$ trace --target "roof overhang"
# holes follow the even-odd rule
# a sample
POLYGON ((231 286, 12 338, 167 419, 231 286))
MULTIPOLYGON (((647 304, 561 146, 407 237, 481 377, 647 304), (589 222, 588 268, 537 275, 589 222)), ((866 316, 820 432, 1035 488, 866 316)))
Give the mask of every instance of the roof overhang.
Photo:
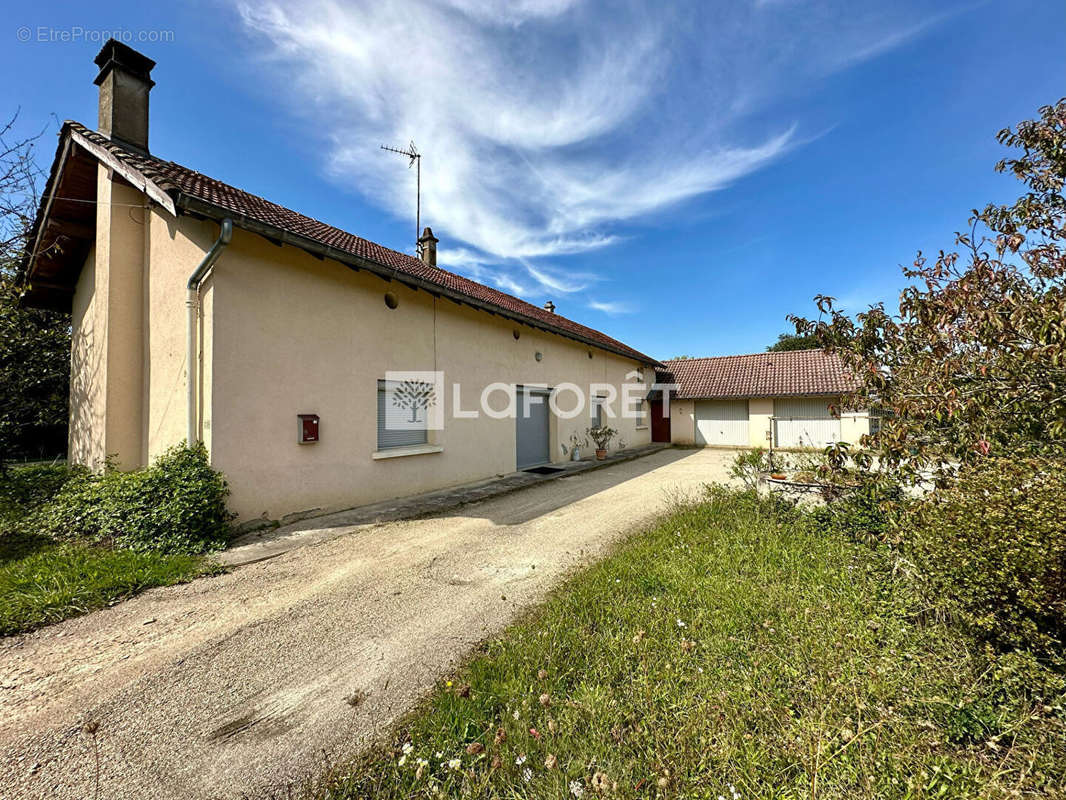
POLYGON ((97 163, 93 157, 76 146, 68 131, 61 136, 56 155, 29 238, 30 246, 21 269, 23 284, 22 303, 27 306, 69 312, 78 275, 95 240, 96 213, 97 163))
POLYGON ((70 312, 75 285, 96 236, 98 164, 109 167, 117 178, 142 192, 151 200, 175 214, 176 209, 170 196, 142 174, 75 130, 64 126, 43 196, 29 236, 30 246, 21 267, 23 290, 21 301, 25 306, 70 312))

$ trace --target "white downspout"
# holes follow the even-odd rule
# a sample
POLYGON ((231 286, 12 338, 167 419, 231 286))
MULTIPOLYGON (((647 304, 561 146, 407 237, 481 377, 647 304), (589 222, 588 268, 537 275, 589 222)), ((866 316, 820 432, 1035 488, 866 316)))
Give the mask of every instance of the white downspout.
POLYGON ((191 445, 199 440, 197 425, 196 388, 198 376, 196 367, 197 363, 196 330, 199 302, 199 290, 206 276, 232 238, 232 222, 228 217, 220 222, 220 234, 188 280, 186 303, 187 311, 186 334, 187 394, 187 443, 191 445))

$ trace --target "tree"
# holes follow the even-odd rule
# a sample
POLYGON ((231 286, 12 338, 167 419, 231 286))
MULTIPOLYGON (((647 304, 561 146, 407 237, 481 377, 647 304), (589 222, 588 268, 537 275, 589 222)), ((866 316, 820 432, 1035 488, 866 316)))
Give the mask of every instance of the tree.
POLYGON ((813 336, 784 333, 779 334, 776 342, 767 347, 767 352, 780 352, 813 349, 819 346, 817 339, 813 336))
POLYGON ((1026 192, 1009 206, 989 205, 973 212, 967 231, 955 234, 956 251, 940 253, 931 264, 920 251, 912 266, 902 271, 912 284, 901 293, 898 312, 878 304, 852 318, 835 308, 832 297, 815 297, 822 316, 818 321, 791 316, 799 335, 816 337, 818 344, 842 356, 860 383, 845 405, 853 408, 879 406, 888 411, 878 432, 868 439, 887 467, 914 480, 928 469, 941 484, 947 483, 959 470, 991 456, 1028 457, 1066 454, 1066 256, 1062 247, 1066 230, 1066 99, 1040 109, 1039 118, 999 132, 999 143, 1022 151, 997 163, 997 171, 1011 173, 1026 185, 1026 192))
POLYGON ((17 114, 0 131, 0 465, 14 454, 54 455, 65 449, 70 361, 70 315, 20 307, 21 277, 18 273, 28 244, 28 235, 38 204, 38 186, 41 172, 34 159, 34 147, 39 135, 20 139, 14 135, 17 114))
POLYGON ((974 210, 966 232, 955 234, 956 250, 939 253, 931 264, 921 253, 904 273, 911 283, 901 294, 897 312, 878 304, 852 318, 834 308, 832 297, 816 297, 823 319, 792 318, 799 334, 816 336, 820 344, 842 356, 858 380, 858 389, 845 401, 850 407, 880 406, 885 412, 879 432, 865 439, 879 457, 877 470, 861 473, 861 489, 877 500, 877 509, 893 512, 883 533, 904 555, 930 606, 939 607, 1010 659, 1024 649, 1037 658, 1026 662, 1025 681, 1057 694, 1066 665, 1066 532, 1062 521, 1066 508, 1066 261, 1063 245, 1066 234, 1066 99, 1040 109, 1039 118, 999 132, 999 142, 1021 151, 997 163, 996 170, 1011 173, 1025 185, 1024 194, 1011 204, 974 210), (889 498, 885 491, 898 482, 925 483, 931 478, 934 490, 889 498), (1046 684, 1038 668, 1058 673, 1046 684))

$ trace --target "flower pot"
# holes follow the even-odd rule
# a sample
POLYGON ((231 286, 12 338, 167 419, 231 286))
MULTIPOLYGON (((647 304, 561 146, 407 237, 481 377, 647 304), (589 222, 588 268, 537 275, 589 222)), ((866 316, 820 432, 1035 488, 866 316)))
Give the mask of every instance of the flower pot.
POLYGON ((581 456, 579 448, 574 447, 571 451, 571 461, 577 462, 581 460, 581 456))
POLYGON ((602 449, 598 448, 595 452, 596 452, 596 456, 597 460, 605 460, 608 451, 606 449, 602 449))

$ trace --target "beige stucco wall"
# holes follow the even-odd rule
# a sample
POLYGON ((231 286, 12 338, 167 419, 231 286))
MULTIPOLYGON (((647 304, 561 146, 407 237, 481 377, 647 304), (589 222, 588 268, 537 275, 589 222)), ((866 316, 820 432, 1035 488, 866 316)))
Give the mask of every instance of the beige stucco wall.
POLYGON ((670 403, 671 433, 671 439, 672 443, 684 445, 691 445, 695 443, 694 401, 672 399, 670 403))
POLYGON ((113 181, 102 167, 98 185, 98 214, 110 216, 108 224, 97 222, 97 268, 102 264, 101 254, 106 252, 109 273, 108 282, 107 348, 108 356, 106 442, 107 453, 119 468, 128 469, 143 465, 144 307, 145 208, 136 206, 143 204, 143 196, 130 186, 113 181), (104 197, 110 197, 111 204, 105 202, 104 197))
MULTIPOLYGON (((186 218, 178 219, 159 207, 146 203, 144 195, 126 184, 114 181, 106 168, 99 167, 96 242, 79 277, 72 304, 72 373, 69 445, 70 461, 101 469, 108 456, 123 469, 141 467, 186 436, 185 287, 188 278, 218 234, 218 224, 186 218)), ((212 296, 210 279, 203 289, 200 346, 206 357, 201 374, 207 379, 200 396, 209 398, 212 296)), ((210 445, 208 428, 204 437, 210 445)))
MULTIPOLYGON (((146 419, 146 460, 154 459, 168 447, 184 439, 187 432, 186 406, 188 366, 186 362, 186 291, 187 281, 219 234, 219 224, 185 217, 176 218, 163 209, 154 207, 149 218, 150 258, 146 293, 148 314, 150 321, 146 354, 147 369, 150 375, 145 395, 146 419)), ((209 408, 213 302, 211 276, 202 287, 197 328, 198 424, 203 440, 210 446, 210 426, 205 424, 203 408, 209 408)))
POLYGON ((110 170, 100 165, 97 178, 96 241, 76 285, 72 306, 72 341, 71 421, 69 437, 70 460, 99 470, 109 457, 119 468, 131 468, 143 464, 144 324, 145 213, 142 194, 127 185, 113 181, 110 170))
POLYGON ((106 269, 96 274, 95 244, 90 250, 77 282, 72 303, 72 334, 70 408, 68 435, 68 458, 71 462, 95 468, 102 467, 106 453, 105 443, 106 333, 106 269))
MULTIPOLYGON (((526 327, 330 261, 318 260, 293 247, 280 247, 239 229, 217 264, 212 279, 211 398, 204 414, 204 430, 210 432, 212 463, 226 474, 232 488, 231 506, 243 520, 346 507, 434 489, 515 471, 515 419, 452 419, 452 383, 460 382, 462 410, 478 408, 482 388, 493 382, 554 387, 563 382, 620 384, 637 363, 592 348, 565 338, 526 327), (445 382, 445 429, 430 436, 443 452, 377 460, 377 382, 389 370, 443 370, 445 382), (310 445, 297 444, 297 414, 319 414, 321 441, 310 445), (390 310, 383 301, 386 290, 398 296, 399 308, 390 310)), ((552 419, 550 453, 554 461, 566 460, 562 448, 572 432, 584 432, 590 422, 584 415, 574 420, 552 419)), ((650 430, 630 419, 606 419, 629 447, 650 442, 650 430)), ((560 406, 570 408, 572 397, 563 397, 560 406)))

